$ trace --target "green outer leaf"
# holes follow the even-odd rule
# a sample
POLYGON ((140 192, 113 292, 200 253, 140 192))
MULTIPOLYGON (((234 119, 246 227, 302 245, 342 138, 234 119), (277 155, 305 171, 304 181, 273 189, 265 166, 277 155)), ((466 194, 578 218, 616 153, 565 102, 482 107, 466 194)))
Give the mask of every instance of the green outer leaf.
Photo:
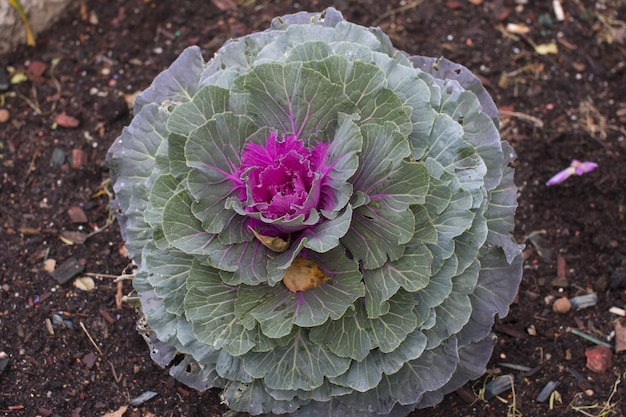
POLYGON ((264 334, 271 338, 278 338, 283 337, 291 333, 293 325, 301 327, 312 327, 321 325, 329 319, 334 320, 339 319, 357 298, 364 295, 364 290, 357 264, 346 257, 342 248, 336 248, 325 254, 309 253, 309 258, 317 263, 332 280, 307 291, 291 293, 282 283, 273 287, 265 286, 240 286, 235 305, 235 312, 239 319, 250 328, 250 315, 259 323, 264 334))
POLYGON ((143 92, 136 98, 135 103, 134 114, 137 115, 146 106, 151 104, 172 103, 183 103, 189 101, 199 89, 199 79, 205 65, 200 48, 196 46, 192 46, 185 49, 174 62, 170 65, 168 69, 158 75, 152 83, 150 87, 143 92))
MULTIPOLYGON (((191 211, 193 216, 201 222, 202 229, 208 233, 215 234, 222 232, 225 226, 235 217, 242 217, 233 210, 229 210, 225 208, 226 199, 232 195, 235 191, 231 182, 225 177, 219 178, 219 175, 210 176, 203 172, 197 169, 192 169, 188 174, 186 183, 187 191, 193 199, 191 203, 191 211)), ((253 237, 249 234, 247 241, 253 237)))
MULTIPOLYGON (((133 284, 139 295, 142 304, 142 308, 149 325, 150 331, 154 331, 158 338, 155 344, 151 335, 148 345, 157 350, 151 351, 151 355, 162 366, 167 366, 173 357, 167 354, 172 348, 179 353, 192 356, 195 360, 203 364, 208 379, 204 381, 203 386, 198 386, 197 389, 207 389, 213 386, 223 386, 222 380, 210 376, 211 369, 214 367, 217 356, 216 350, 197 341, 191 330, 191 324, 182 318, 166 311, 163 299, 157 297, 149 283, 145 271, 146 265, 143 261, 136 273, 133 284)), ((149 244, 147 250, 152 249, 149 244)))
POLYGON ((417 326, 416 316, 412 312, 414 304, 414 299, 409 293, 399 292, 388 301, 390 307, 388 313, 373 319, 368 318, 363 303, 356 303, 354 312, 338 319, 327 322, 321 326, 312 329, 309 336, 313 342, 329 348, 332 352, 342 357, 349 357, 361 362, 373 348, 379 348, 381 352, 388 353, 396 349, 417 326))
POLYGON ((458 352, 458 344, 455 337, 450 337, 444 345, 434 349, 425 351, 418 359, 407 362, 399 372, 393 375, 393 386, 392 390, 399 403, 407 405, 413 404, 426 392, 436 390, 440 388, 448 381, 459 363, 458 352))
POLYGON ((341 214, 338 215, 335 219, 324 221, 312 228, 305 230, 301 235, 305 239, 304 247, 319 253, 326 252, 338 246, 341 238, 346 234, 350 226, 353 211, 351 205, 347 205, 341 214))
POLYGON ((455 120, 459 120, 463 127, 464 134, 463 139, 472 145, 485 163, 488 169, 484 177, 484 182, 486 190, 491 190, 501 182, 502 178, 502 173, 499 167, 503 159, 503 155, 502 142, 497 128, 494 122, 487 114, 483 113, 479 102, 476 96, 471 92, 463 90, 460 86, 455 85, 454 91, 456 92, 455 100, 450 100, 443 105, 443 111, 448 114, 455 120))
POLYGON ((360 411, 388 415, 396 404, 414 405, 426 392, 436 390, 447 382, 456 368, 459 360, 456 340, 453 336, 446 345, 423 353, 419 358, 408 362, 396 373, 392 375, 383 375, 379 384, 374 388, 365 392, 356 391, 348 395, 342 396, 337 398, 342 404, 360 411))
POLYGON ((399 133, 392 122, 381 125, 364 125, 361 130, 363 135, 363 149, 360 155, 361 164, 352 182, 355 191, 366 194, 371 201, 355 210, 351 227, 342 242, 358 260, 362 260, 365 268, 370 269, 380 267, 385 261, 398 259, 404 251, 403 245, 410 241, 413 235, 415 218, 407 205, 423 203, 425 193, 428 188, 428 178, 425 167, 420 164, 408 163, 403 160, 411 155, 406 138, 399 133))
MULTIPOLYGON (((336 321, 329 321, 320 326, 313 328, 310 333, 310 338, 314 343, 327 348, 338 356, 343 357, 351 358, 358 362, 362 361, 369 355, 371 350, 375 348, 373 340, 370 336, 371 330, 367 327, 369 324, 364 314, 360 314, 356 311, 349 311, 336 321)), ((356 308, 361 304, 357 303, 356 308)))
POLYGON ((481 215, 476 215, 470 228, 454 239, 455 243, 455 254, 459 261, 459 265, 458 270, 463 271, 477 259, 479 250, 485 243, 488 231, 486 219, 481 215))
MULTIPOLYGON (((230 285, 237 285, 241 284, 254 285, 267 282, 272 283, 282 279, 280 272, 268 269, 268 262, 272 261, 267 257, 276 255, 257 240, 250 237, 253 240, 223 246, 220 240, 220 247, 211 251, 210 256, 211 265, 223 271, 233 272, 230 274, 221 274, 223 280, 230 285)), ((239 224, 243 227, 243 222, 239 224)))
POLYGON ((383 124, 388 122, 392 122, 397 126, 399 131, 404 135, 410 135, 413 126, 410 118, 411 108, 406 106, 402 106, 402 102, 395 93, 390 89, 385 88, 376 92, 373 96, 363 102, 359 108, 362 118, 361 123, 365 124, 370 123, 383 124))
MULTIPOLYGON (((154 104, 145 106, 132 120, 130 125, 124 128, 120 137, 115 140, 106 158, 112 170, 112 176, 115 180, 114 189, 118 198, 123 196, 127 199, 129 185, 142 183, 150 177, 155 163, 155 155, 159 146, 168 137, 165 123, 168 113, 154 104)), ((123 208, 127 207, 122 198, 120 202, 123 208)))
POLYGON ((201 255, 209 255, 221 247, 217 239, 217 235, 208 233, 203 230, 201 222, 193 216, 191 208, 191 200, 186 189, 171 196, 165 205, 163 216, 163 231, 166 239, 172 245, 185 253, 201 255))
MULTIPOLYGON (((518 245, 512 237, 511 232, 514 226, 514 214, 517 207, 517 188, 514 183, 514 170, 505 165, 511 161, 507 158, 503 163, 503 167, 504 175, 502 181, 495 189, 491 191, 489 201, 485 215, 487 219, 488 230, 487 243, 490 246, 499 246, 503 248, 506 258, 509 263, 513 263, 515 259, 523 249, 524 245, 518 245)), ((509 145, 503 142, 503 146, 506 152, 512 154, 513 152, 509 145)))
POLYGON ((305 62, 305 66, 321 73, 332 82, 343 87, 343 93, 347 95, 350 101, 356 105, 361 118, 361 123, 373 123, 382 124, 386 122, 394 122, 401 133, 407 136, 412 130, 413 126, 411 120, 411 108, 403 105, 401 99, 391 90, 384 87, 386 82, 384 73, 375 65, 358 60, 350 60, 338 55, 320 57, 323 53, 330 53, 327 46, 323 48, 315 43, 300 44, 302 50, 307 49, 314 49, 310 51, 297 51, 302 53, 319 54, 320 59, 305 62))
POLYGON ((377 349, 371 351, 363 361, 359 361, 353 360, 348 371, 340 376, 330 379, 331 383, 349 387, 360 392, 364 392, 375 388, 380 382, 384 374, 391 375, 399 371, 402 366, 408 361, 416 359, 421 355, 425 348, 427 339, 421 331, 414 331, 408 335, 398 348, 391 352, 387 353, 383 353, 377 349))
POLYGON ((362 146, 362 138, 359 127, 354 121, 357 115, 348 115, 341 113, 338 116, 338 127, 328 147, 326 155, 325 163, 331 167, 327 175, 331 182, 331 187, 332 191, 331 195, 325 194, 323 189, 320 198, 321 207, 331 206, 332 210, 322 210, 322 214, 329 219, 345 206, 351 197, 353 190, 352 184, 348 181, 354 174, 358 168, 359 163, 358 154, 361 150, 362 146))
POLYGON ((412 206, 412 210, 415 217, 415 232, 411 241, 407 245, 407 250, 429 243, 437 243, 437 232, 435 227, 428 215, 428 213, 424 206, 412 206))
POLYGON ((490 251, 480 257, 481 268, 475 290, 470 296, 472 307, 472 314, 469 322, 458 335, 461 344, 479 341, 490 334, 496 313, 500 317, 505 317, 508 312, 509 307, 516 295, 522 275, 522 267, 523 261, 521 252, 509 263, 501 248, 492 248, 490 251))
POLYGON ((223 382, 213 367, 207 367, 203 366, 190 355, 186 355, 181 362, 174 365, 170 368, 170 375, 182 383, 190 387, 200 391, 204 391, 210 388, 218 386, 223 386, 223 382))
POLYGON ((215 371, 223 378, 229 381, 235 381, 249 383, 254 380, 243 370, 243 364, 240 357, 237 357, 230 354, 225 350, 220 350, 216 362, 215 371))
POLYGON ((424 332, 428 339, 428 344, 426 349, 431 349, 438 345, 449 337, 458 333, 468 322, 472 313, 472 308, 469 294, 474 292, 480 269, 480 264, 476 259, 473 264, 452 279, 452 290, 450 294, 442 303, 435 307, 435 312, 437 320, 434 326, 424 332))
POLYGON ((167 140, 167 155, 165 158, 161 158, 159 154, 157 157, 157 168, 163 173, 168 173, 175 177, 178 182, 183 181, 190 169, 187 165, 184 149, 188 138, 185 136, 174 133, 170 133, 167 140))
POLYGON ((388 260, 396 260, 401 257, 405 249, 403 244, 411 239, 414 228, 415 217, 409 209, 399 212, 385 210, 378 201, 373 201, 368 204, 357 208, 354 212, 350 229, 341 240, 342 244, 349 250, 354 257, 362 261, 365 269, 373 269, 381 266, 388 260))
POLYGON ((398 57, 397 55, 392 58, 384 54, 376 53, 374 56, 375 64, 385 72, 387 87, 391 89, 401 100, 403 105, 412 109, 410 114, 413 125, 412 131, 409 136, 412 146, 412 155, 414 159, 421 160, 428 147, 428 137, 433 127, 433 124, 437 113, 430 104, 431 93, 428 84, 432 83, 432 79, 426 82, 418 76, 419 74, 415 69, 394 59, 398 57))
POLYGON ((363 136, 363 144, 361 153, 359 155, 359 167, 352 181, 354 189, 370 195, 382 181, 399 169, 405 159, 411 156, 409 144, 405 137, 398 131, 397 126, 393 123, 389 122, 382 125, 374 124, 366 124, 361 127, 361 132, 363 136))
POLYGON ((285 347, 280 347, 268 352, 257 353, 251 352, 243 356, 244 366, 245 371, 255 378, 263 378, 266 386, 273 389, 290 390, 299 389, 312 390, 323 385, 325 377, 334 377, 340 375, 346 371, 350 364, 350 359, 338 357, 327 350, 310 342, 308 335, 308 330, 299 328, 292 343, 285 347))
POLYGON ((234 211, 225 209, 226 199, 237 192, 236 185, 241 186, 241 181, 237 174, 237 170, 241 164, 240 155, 245 142, 253 140, 264 140, 269 133, 267 129, 258 129, 248 117, 235 115, 231 113, 224 113, 216 115, 200 127, 192 131, 185 145, 185 154, 186 164, 193 169, 189 172, 187 184, 190 194, 196 200, 192 204, 192 211, 195 217, 202 221, 204 230, 210 233, 220 233, 226 224, 234 214, 234 211))
POLYGON ((184 316, 183 301, 186 290, 186 282, 189 276, 189 272, 191 268, 193 257, 179 251, 173 250, 162 251, 154 249, 145 248, 143 255, 146 259, 146 265, 150 265, 147 280, 152 286, 157 296, 163 298, 164 306, 167 311, 178 316, 184 316))
POLYGON ((223 75, 234 72, 243 72, 243 70, 251 67, 256 59, 258 53, 270 43, 280 36, 280 32, 274 31, 264 31, 255 33, 238 38, 228 40, 218 51, 202 73, 200 85, 209 85, 214 84, 220 86, 224 85, 228 86, 232 85, 232 80, 224 84, 223 75))
POLYGON ((288 52, 296 45, 308 42, 321 42, 329 44, 341 41, 375 51, 381 50, 381 43, 374 35, 364 28, 344 21, 340 21, 332 28, 318 25, 300 24, 294 24, 286 27, 287 33, 283 36, 278 37, 274 43, 270 44, 259 53, 258 60, 264 62, 284 59, 288 56, 288 52))
POLYGON ((430 407, 435 405, 442 401, 444 395, 457 390, 469 381, 477 380, 487 372, 486 366, 493 353, 493 348, 497 340, 496 335, 491 335, 478 342, 463 346, 459 345, 459 363, 451 378, 443 387, 436 391, 432 391, 428 392, 421 398, 418 407, 423 408, 430 407))
POLYGON ((456 256, 452 256, 445 260, 438 272, 431 276, 430 280, 427 286, 416 293, 415 292, 416 301, 418 305, 422 304, 432 308, 437 306, 443 302, 449 295, 452 289, 452 278, 456 273, 458 265, 458 260, 456 256))
POLYGON ((433 244, 426 244, 434 255, 433 270, 435 273, 442 260, 447 259, 455 253, 456 242, 455 238, 461 235, 473 225, 476 213, 469 209, 473 201, 470 192, 460 189, 453 192, 452 199, 446 209, 433 221, 438 237, 437 243, 433 244))
POLYGON ((368 317, 375 318, 387 313, 388 309, 388 305, 387 300, 395 294, 402 288, 409 292, 415 292, 420 290, 428 285, 431 275, 431 270, 432 254, 425 246, 419 246, 410 252, 406 253, 399 260, 388 262, 379 268, 371 270, 364 270, 364 281, 366 288, 365 303, 368 317))
POLYGON ((365 103, 373 99, 373 95, 384 87, 385 81, 385 75, 379 68, 372 64, 358 60, 351 61, 344 57, 339 55, 331 55, 331 45, 324 45, 323 47, 316 43, 309 42, 298 46, 297 51, 294 47, 294 53, 304 53, 319 54, 320 58, 316 60, 309 60, 305 62, 306 66, 322 74, 332 82, 342 86, 343 93, 347 95, 351 102, 360 108, 365 103), (322 49, 326 49, 326 55, 322 56, 322 49), (313 52, 312 50, 320 47, 319 51, 313 52))
POLYGON ((214 116, 189 134, 189 138, 185 145, 185 158, 189 167, 198 169, 208 175, 219 175, 219 177, 225 177, 232 173, 241 166, 240 156, 246 142, 255 141, 264 141, 269 135, 269 129, 259 129, 249 117, 228 112, 223 112, 214 116))
POLYGON ((452 190, 451 181, 435 177, 431 171, 430 187, 427 193, 424 207, 428 210, 428 214, 431 219, 435 219, 449 206, 452 199, 452 190))
POLYGON ((270 126, 280 130, 284 134, 292 133, 301 138, 306 138, 318 131, 324 129, 330 122, 336 118, 339 112, 349 113, 353 110, 353 106, 342 92, 341 87, 334 84, 317 72, 303 67, 301 63, 291 63, 285 64, 270 63, 258 65, 246 73, 235 79, 232 91, 240 96, 235 107, 239 109, 238 113, 250 115, 259 125, 270 126))
POLYGON ((122 214, 118 215, 121 232, 130 255, 136 262, 141 263, 141 249, 152 239, 152 233, 143 216, 147 203, 148 191, 145 184, 150 176, 155 165, 155 155, 159 147, 165 140, 167 133, 165 126, 167 112, 155 104, 147 104, 137 115, 128 127, 124 128, 121 135, 112 145, 107 156, 107 162, 111 168, 111 178, 116 199, 112 203, 112 207, 118 206, 122 214))
POLYGON ((186 137, 194 130, 205 124, 209 120, 216 114, 223 113, 228 110, 229 96, 229 90, 212 85, 208 85, 199 90, 192 98, 189 102, 177 106, 172 113, 167 122, 167 127, 169 131, 186 137))
POLYGON ((150 224, 153 229, 161 229, 163 210, 166 203, 172 195, 179 191, 179 184, 174 177, 168 174, 157 176, 154 180, 150 189, 149 200, 145 214, 146 221, 150 224))
POLYGON ((374 186, 370 189, 369 198, 373 200, 381 199, 390 210, 404 210, 410 205, 424 203, 430 180, 427 168, 424 164, 416 162, 404 162, 382 182, 374 186))
MULTIPOLYGON (((440 164, 460 182, 461 187, 476 194, 484 185, 484 178, 487 172, 487 168, 483 160, 477 153, 474 147, 462 139, 463 133, 462 125, 460 125, 449 116, 445 114, 439 114, 435 119, 433 129, 430 135, 430 147, 427 153, 427 157, 435 160, 440 164)), ((475 208, 480 203, 475 203, 475 208)), ((481 194, 476 195, 477 199, 481 194)))
POLYGON ((426 72, 421 74, 433 75, 436 80, 446 80, 450 79, 455 80, 461 85, 463 89, 473 92, 478 98, 482 111, 494 120, 497 125, 498 110, 493 100, 484 86, 480 79, 464 66, 452 62, 444 58, 433 58, 421 56, 411 56, 409 59, 413 66, 426 72))
POLYGON ((225 285, 222 281, 217 270, 194 261, 187 282, 187 293, 184 300, 184 307, 187 319, 192 322, 194 334, 200 341, 217 349, 223 348, 232 355, 239 356, 249 351, 254 345, 250 332, 246 331, 234 314, 234 305, 237 298, 237 288, 225 285))
POLYGON ((267 389, 260 380, 256 380, 251 383, 244 383, 234 382, 227 384, 222 394, 223 400, 232 410, 244 412, 252 415, 267 414, 271 413, 282 414, 294 412, 303 405, 307 404, 310 400, 303 400, 299 398, 295 398, 289 401, 277 400, 267 393, 267 389))
POLYGON ((332 397, 344 395, 351 392, 350 388, 333 384, 326 383, 321 386, 311 391, 297 390, 284 390, 270 389, 266 387, 266 389, 271 396, 276 399, 289 401, 294 398, 298 398, 302 400, 327 401, 331 400, 332 397))

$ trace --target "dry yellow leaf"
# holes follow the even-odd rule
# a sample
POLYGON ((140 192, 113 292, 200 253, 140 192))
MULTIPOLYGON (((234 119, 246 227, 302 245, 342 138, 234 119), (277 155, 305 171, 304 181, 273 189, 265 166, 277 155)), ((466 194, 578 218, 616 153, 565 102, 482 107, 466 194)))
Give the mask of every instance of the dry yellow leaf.
POLYGON ((291 292, 306 291, 312 289, 321 284, 329 281, 332 277, 327 276, 315 262, 298 256, 287 269, 283 278, 283 282, 291 292))
POLYGON ((506 30, 510 33, 521 35, 522 35, 526 34, 530 32, 530 28, 524 24, 508 23, 506 26, 506 30))
POLYGON ((554 54, 558 54, 558 48, 556 43, 548 43, 550 44, 545 44, 535 45, 534 48, 536 52, 540 55, 554 54))
POLYGON ((136 97, 142 92, 140 91, 135 91, 135 92, 127 94, 123 94, 124 100, 125 100, 127 105, 130 110, 133 110, 136 97))
POLYGON ((45 260, 44 259, 43 266, 44 271, 50 273, 55 270, 56 266, 56 260, 51 258, 49 258, 45 260))
POLYGON ((248 226, 248 230, 250 230, 258 241, 266 247, 271 250, 275 252, 280 253, 286 251, 290 244, 290 240, 285 240, 279 237, 269 236, 263 235, 259 233, 255 230, 252 227, 248 226))
POLYGON ((124 413, 125 413, 128 407, 129 406, 122 406, 116 411, 104 414, 102 417, 122 417, 124 413))
POLYGON ((89 291, 93 290, 95 286, 95 282, 94 281, 91 277, 84 276, 82 277, 76 278, 73 283, 74 286, 79 289, 85 291, 89 291))

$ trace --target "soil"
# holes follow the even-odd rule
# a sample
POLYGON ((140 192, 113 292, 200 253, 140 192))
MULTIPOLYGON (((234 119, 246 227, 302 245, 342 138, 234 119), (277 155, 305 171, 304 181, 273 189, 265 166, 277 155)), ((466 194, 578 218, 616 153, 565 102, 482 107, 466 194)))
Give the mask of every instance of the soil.
POLYGON ((379 26, 390 35, 396 47, 412 54, 439 56, 464 64, 481 77, 501 110, 502 136, 517 149, 516 182, 520 186, 515 236, 527 245, 523 283, 508 316, 495 325, 499 339, 486 376, 447 396, 436 408, 415 411, 411 416, 625 416, 625 353, 612 351, 612 364, 602 374, 586 368, 585 350, 596 345, 572 332, 571 328, 613 343, 624 334, 609 308, 626 304, 626 221, 626 99, 626 3, 621 0, 561 0, 565 20, 557 20, 552 2, 500 0, 407 1, 302 0, 297 3, 265 0, 221 1, 83 0, 45 33, 39 34, 36 48, 21 47, 0 58, 0 85, 4 70, 13 82, 0 89, 0 121, 0 349, 10 356, 5 370, 0 369, 0 414, 11 416, 98 416, 117 411, 113 416, 219 416, 226 411, 215 391, 200 393, 179 384, 150 360, 146 345, 135 330, 136 310, 119 302, 119 295, 131 292, 131 283, 113 281, 128 265, 116 222, 108 225, 108 199, 102 184, 108 177, 104 161, 106 150, 132 117, 125 100, 144 88, 188 45, 199 44, 207 59, 226 39, 265 29, 272 17, 302 10, 316 11, 334 5, 352 22, 379 26), (597 170, 549 188, 544 183, 555 173, 568 166, 572 159, 598 162, 597 170), (556 297, 581 295, 596 292, 598 304, 564 314, 553 313, 550 303, 556 297), (75 287, 74 280, 61 284, 49 271, 53 259, 60 266, 85 269, 79 276, 93 279, 95 286, 90 292, 75 287), (515 388, 486 401, 480 394, 485 384, 499 374, 512 374, 515 388), (548 381, 559 381, 553 404, 535 399, 548 381), (129 401, 150 390, 158 395, 137 406, 129 406, 129 401), (527 367, 528 371, 511 368, 509 364, 527 367))

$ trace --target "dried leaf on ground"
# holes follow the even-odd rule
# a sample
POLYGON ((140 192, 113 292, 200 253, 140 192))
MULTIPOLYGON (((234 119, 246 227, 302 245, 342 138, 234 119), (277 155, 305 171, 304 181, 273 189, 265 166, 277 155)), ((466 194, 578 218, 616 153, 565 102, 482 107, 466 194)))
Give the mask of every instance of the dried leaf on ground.
POLYGON ((95 285, 95 283, 93 279, 89 277, 84 276, 82 277, 76 278, 73 283, 75 287, 83 291, 90 291, 94 289, 95 285))
POLYGON ((128 408, 128 406, 123 406, 116 410, 116 411, 104 414, 102 417, 122 417, 128 408))
POLYGON ((222 11, 225 11, 233 9, 237 7, 237 4, 232 0, 212 0, 212 3, 222 11))
POLYGON ((74 117, 68 115, 64 112, 61 112, 55 119, 55 121, 57 125, 62 127, 69 128, 75 128, 79 126, 79 120, 74 117))

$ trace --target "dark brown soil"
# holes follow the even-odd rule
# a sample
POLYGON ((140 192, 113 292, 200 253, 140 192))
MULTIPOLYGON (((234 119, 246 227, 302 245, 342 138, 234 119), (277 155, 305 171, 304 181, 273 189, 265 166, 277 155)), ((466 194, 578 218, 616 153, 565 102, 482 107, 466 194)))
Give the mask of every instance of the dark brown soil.
MULTIPOLYGON (((66 232, 95 232, 108 223, 108 197, 99 193, 108 175, 103 165, 106 150, 131 117, 124 97, 142 89, 188 45, 200 44, 207 58, 227 39, 266 28, 272 17, 301 10, 317 11, 332 5, 341 10, 347 19, 365 25, 379 25, 390 35, 397 47, 413 54, 441 56, 466 65, 482 78, 501 110, 503 137, 517 149, 517 182, 520 187, 516 237, 528 243, 526 266, 518 300, 496 328, 500 339, 489 367, 490 374, 513 374, 515 390, 488 401, 480 399, 471 404, 462 394, 479 393, 491 375, 466 385, 460 394, 451 394, 436 408, 416 411, 412 416, 578 416, 584 411, 592 416, 625 415, 625 354, 613 351, 612 366, 602 375, 586 369, 585 350, 594 344, 568 331, 572 327, 604 340, 614 329, 616 316, 607 311, 612 306, 625 307, 626 211, 626 3, 621 0, 562 0, 566 20, 556 21, 551 2, 501 0, 399 1, 303 0, 297 3, 262 0, 239 1, 238 7, 224 11, 215 6, 229 1, 84 0, 39 38, 36 48, 21 47, 0 59, 0 68, 12 74, 26 72, 29 79, 0 92, 0 108, 8 111, 11 120, 0 124, 0 349, 10 356, 7 368, 0 372, 0 414, 11 416, 100 416, 128 405, 130 400, 149 390, 158 393, 154 398, 115 416, 220 416, 225 410, 214 391, 198 393, 179 384, 151 362, 145 343, 135 331, 136 310, 127 305, 117 306, 118 284, 102 273, 117 276, 128 266, 116 223, 78 244, 80 238, 66 232), (59 284, 44 268, 44 261, 54 259, 59 266, 74 257, 95 280, 95 289, 86 292, 69 283, 59 284), (581 295, 590 290, 598 293, 598 305, 557 316, 545 302, 546 296, 581 295), (544 186, 550 176, 568 165, 573 158, 598 162, 596 171, 553 187, 544 186), (539 403, 534 399, 549 380, 559 381, 560 403, 539 403), (505 30, 509 22, 525 25, 530 30, 525 36, 505 30), (543 56, 533 48, 555 42, 559 51, 543 56), (81 208, 88 219, 73 219, 67 213, 72 206, 81 208), (534 370, 528 373, 502 366, 502 362, 525 366, 534 370), (56 118, 63 113, 79 121, 77 128, 69 121, 56 118), (558 274, 568 280, 559 287, 551 285, 558 274), (580 382, 570 370, 583 376, 580 382)), ((131 283, 124 282, 120 291, 131 292, 131 283)))

